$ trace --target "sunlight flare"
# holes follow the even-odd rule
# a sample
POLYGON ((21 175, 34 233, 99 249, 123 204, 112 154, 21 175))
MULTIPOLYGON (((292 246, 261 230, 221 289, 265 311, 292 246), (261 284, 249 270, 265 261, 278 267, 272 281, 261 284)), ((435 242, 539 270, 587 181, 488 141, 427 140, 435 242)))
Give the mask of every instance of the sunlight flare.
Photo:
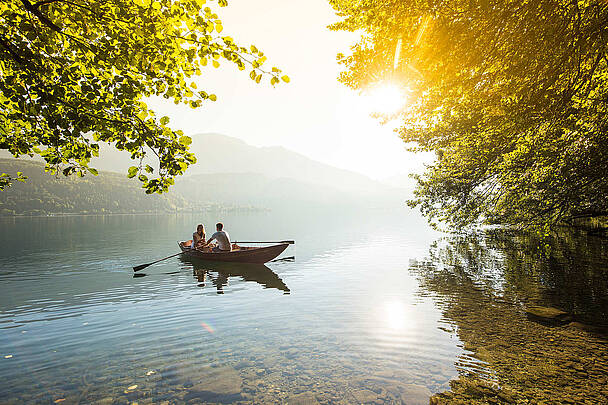
POLYGON ((391 83, 383 83, 372 88, 366 95, 367 102, 369 103, 373 112, 378 114, 389 115, 393 115, 399 112, 404 106, 407 100, 405 93, 397 86, 391 83))
POLYGON ((215 332, 215 328, 211 325, 207 323, 203 322, 201 322, 200 325, 208 332, 212 334, 215 332))

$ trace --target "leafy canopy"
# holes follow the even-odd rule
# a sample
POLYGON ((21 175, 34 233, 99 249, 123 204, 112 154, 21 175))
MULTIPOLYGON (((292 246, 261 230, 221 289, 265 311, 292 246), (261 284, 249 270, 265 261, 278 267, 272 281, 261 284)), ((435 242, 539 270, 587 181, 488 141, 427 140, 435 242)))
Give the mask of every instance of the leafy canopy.
MULTIPOLYGON (((47 162, 46 170, 54 173, 61 169, 64 175, 96 173, 95 169, 88 166, 92 156, 99 156, 99 142, 108 142, 118 149, 128 151, 137 163, 129 169, 128 177, 138 177, 147 193, 166 191, 177 175, 181 175, 196 159, 188 150, 190 138, 170 128, 168 117, 157 117, 142 100, 146 97, 160 96, 198 109, 205 100, 216 101, 216 95, 198 89, 191 78, 201 74, 204 67, 208 65, 218 68, 222 61, 234 64, 241 70, 250 69, 250 77, 258 83, 267 75, 272 85, 289 80, 276 66, 269 71, 262 69, 267 57, 253 45, 248 48, 237 45, 231 37, 223 34, 222 22, 211 8, 204 6, 205 0, 38 0, 10 0, 0 2, 0 149, 6 149, 16 157, 40 155, 47 162), (157 170, 142 162, 147 154, 155 155, 159 161, 157 170)), ((13 180, 24 180, 24 176, 1 173, 0 190, 13 180)), ((226 0, 218 0, 219 6, 226 6, 226 0)))
POLYGON ((581 218, 608 214, 608 135, 608 25, 608 2, 597 0, 516 0, 476 1, 329 0, 342 18, 332 29, 366 32, 363 39, 351 49, 351 54, 337 56, 347 69, 339 79, 353 88, 363 89, 379 81, 390 81, 410 92, 410 102, 400 113, 402 124, 399 133, 412 150, 435 151, 437 158, 418 179, 418 186, 410 205, 419 207, 432 221, 439 220, 455 226, 464 226, 479 222, 530 225, 548 225, 581 218))

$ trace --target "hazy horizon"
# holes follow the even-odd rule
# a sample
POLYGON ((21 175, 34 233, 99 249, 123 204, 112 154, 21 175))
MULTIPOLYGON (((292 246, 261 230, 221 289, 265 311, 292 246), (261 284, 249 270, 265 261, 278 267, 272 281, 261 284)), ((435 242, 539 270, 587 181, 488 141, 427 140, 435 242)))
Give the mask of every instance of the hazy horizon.
MULTIPOLYGON (((204 132, 191 135, 193 142, 190 147, 197 157, 197 162, 188 169, 182 178, 202 174, 236 173, 253 174, 262 172, 271 177, 282 177, 302 179, 298 172, 301 168, 302 163, 317 166, 317 170, 328 170, 335 173, 341 173, 347 177, 358 177, 391 187, 411 189, 415 182, 405 174, 401 175, 395 175, 380 179, 375 179, 364 173, 334 166, 325 162, 316 160, 297 151, 281 145, 269 146, 255 146, 244 139, 230 136, 216 132, 204 132), (281 155, 299 159, 300 167, 288 166, 291 162, 283 162, 282 170, 276 169, 277 175, 273 176, 269 171, 267 159, 281 159, 281 155), (233 158, 234 152, 233 148, 238 148, 241 154, 252 153, 266 155, 254 162, 248 160, 246 165, 244 160, 233 158), (285 175, 286 171, 297 175, 293 176, 285 175), (208 139, 200 139, 204 136, 208 139), (206 146, 205 142, 210 142, 206 146)), ((130 152, 120 151, 105 143, 100 143, 100 156, 92 158, 90 166, 102 171, 122 174, 126 174, 128 167, 137 164, 130 157, 130 152)), ((0 150, 0 159, 10 159, 14 158, 7 150, 0 150)), ((32 158, 25 155, 19 159, 38 161, 43 161, 42 157, 36 156, 32 158)), ((151 157, 145 161, 156 167, 154 159, 151 157)), ((334 176, 334 181, 339 182, 334 176)), ((330 181, 327 185, 331 185, 330 181)))
POLYGON ((370 115, 374 112, 374 101, 346 87, 336 80, 341 69, 336 62, 336 53, 347 51, 359 38, 358 33, 332 32, 326 26, 338 20, 333 10, 325 0, 311 0, 304 2, 282 2, 278 0, 263 0, 253 3, 242 0, 230 0, 228 7, 219 9, 218 13, 223 22, 224 30, 238 42, 245 44, 253 43, 266 54, 269 66, 278 66, 291 78, 291 82, 273 88, 266 83, 256 84, 247 75, 228 64, 223 64, 220 69, 206 69, 202 76, 194 79, 198 87, 217 94, 219 101, 204 103, 202 108, 196 110, 161 99, 147 100, 148 105, 156 111, 158 116, 169 115, 173 129, 182 129, 186 135, 201 133, 219 133, 243 140, 251 145, 260 147, 281 146, 323 163, 360 173, 377 180, 420 171, 431 158, 429 154, 414 154, 406 151, 406 146, 393 130, 395 124, 382 125, 370 115))
MULTIPOLYGON (((207 68, 201 76, 192 78, 198 88, 218 95, 218 102, 205 102, 201 108, 194 110, 185 105, 176 105, 162 98, 146 99, 146 103, 155 111, 158 117, 169 116, 171 128, 191 136, 203 133, 216 133, 239 139, 252 146, 261 147, 282 147, 324 164, 364 175, 372 179, 400 185, 409 184, 407 174, 422 171, 424 163, 431 160, 431 154, 407 152, 405 144, 394 131, 395 122, 384 125, 371 116, 378 101, 349 89, 337 80, 341 68, 336 62, 336 53, 347 51, 360 38, 358 33, 332 32, 326 27, 338 19, 326 0, 311 0, 304 2, 282 2, 278 0, 263 0, 253 3, 242 0, 231 0, 228 7, 218 9, 219 18, 223 20, 224 32, 242 44, 254 44, 268 56, 268 66, 279 66, 291 79, 290 83, 283 83, 273 88, 265 81, 257 84, 231 64, 225 62, 219 69, 207 68)), ((0 157, 10 157, 9 152, 1 151, 0 157)), ((102 142, 102 159, 107 148, 102 142)))

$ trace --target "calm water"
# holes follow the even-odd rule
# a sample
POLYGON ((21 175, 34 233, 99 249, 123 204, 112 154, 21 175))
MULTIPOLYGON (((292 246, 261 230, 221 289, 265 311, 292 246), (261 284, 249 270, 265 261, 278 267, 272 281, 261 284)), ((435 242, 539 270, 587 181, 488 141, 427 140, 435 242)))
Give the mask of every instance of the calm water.
MULTIPOLYGON (((586 348, 586 362, 608 357, 605 340, 587 331, 566 327, 552 328, 529 321, 520 307, 529 303, 555 306, 577 314, 577 320, 598 324, 606 314, 606 243, 602 238, 595 242, 586 237, 573 237, 574 257, 587 275, 578 277, 558 246, 542 252, 534 249, 535 241, 512 235, 485 235, 449 236, 431 231, 422 219, 407 211, 343 211, 339 213, 319 212, 193 215, 21 218, 0 220, 0 403, 199 403, 203 402, 308 403, 428 403, 430 395, 450 390, 450 381, 472 377, 517 390, 519 385, 509 382, 513 372, 496 366, 496 358, 480 352, 516 344, 503 335, 500 341, 479 341, 483 331, 495 328, 497 313, 504 327, 522 326, 531 330, 517 341, 538 340, 537 332, 549 339, 566 330, 573 348, 582 341, 597 342, 586 348), (134 278, 131 267, 176 252, 178 240, 189 238, 196 223, 203 222, 209 230, 221 218, 234 240, 297 240, 280 259, 265 266, 216 265, 173 258, 141 271, 145 276, 134 278), (474 320, 461 316, 468 311, 478 315, 474 320)), ((608 374, 608 365, 584 376, 600 384, 608 374)), ((595 384, 588 389, 590 399, 608 398, 595 384)), ((579 355, 563 350, 555 361, 564 363, 579 355)), ((537 358, 522 358, 518 366, 532 364, 537 358)), ((534 398, 522 390, 512 395, 534 398)), ((551 354, 538 354, 541 361, 551 354)))

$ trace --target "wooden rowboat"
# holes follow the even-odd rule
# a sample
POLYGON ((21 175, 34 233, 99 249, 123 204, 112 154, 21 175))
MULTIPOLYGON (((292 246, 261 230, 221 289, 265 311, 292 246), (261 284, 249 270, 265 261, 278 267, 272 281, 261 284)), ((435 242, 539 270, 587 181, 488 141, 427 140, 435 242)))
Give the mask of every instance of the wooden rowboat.
POLYGON ((274 245, 263 247, 239 247, 229 252, 213 252, 190 248, 192 241, 178 242, 178 244, 181 250, 187 257, 196 258, 201 260, 221 262, 254 263, 261 264, 271 261, 281 254, 289 245, 289 243, 281 243, 274 245))

